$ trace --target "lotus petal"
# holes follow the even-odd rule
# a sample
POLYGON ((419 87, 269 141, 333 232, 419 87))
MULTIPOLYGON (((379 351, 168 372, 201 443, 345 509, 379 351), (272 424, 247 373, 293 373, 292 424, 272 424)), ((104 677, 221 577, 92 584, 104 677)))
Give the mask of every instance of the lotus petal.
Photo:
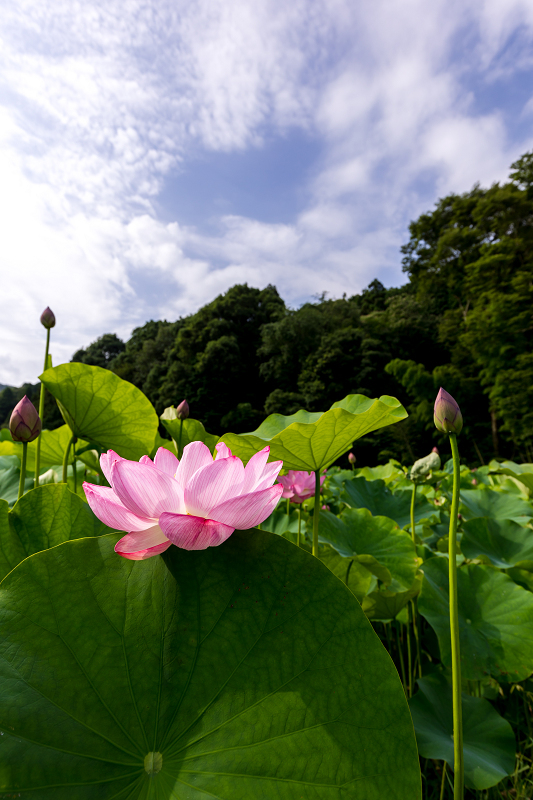
POLYGON ((200 550, 212 546, 217 546, 227 539, 233 532, 235 528, 213 520, 195 516, 165 513, 160 516, 160 525, 165 534, 171 542, 182 549, 191 550, 200 550))

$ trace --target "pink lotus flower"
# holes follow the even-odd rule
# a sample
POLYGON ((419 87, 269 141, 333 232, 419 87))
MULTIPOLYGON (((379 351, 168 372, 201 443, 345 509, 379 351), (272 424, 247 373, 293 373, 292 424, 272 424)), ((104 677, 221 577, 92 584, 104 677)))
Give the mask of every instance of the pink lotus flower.
POLYGON ((246 467, 238 457, 234 457, 225 443, 217 443, 215 460, 204 443, 196 441, 185 446, 181 460, 164 448, 159 448, 153 461, 146 455, 137 462, 124 459, 111 450, 101 456, 100 464, 111 488, 84 483, 86 498, 95 515, 109 527, 129 532, 114 546, 117 553, 131 560, 142 560, 163 552, 172 544, 187 550, 198 550, 221 544, 237 529, 250 529, 263 521, 273 512, 283 488, 273 484, 282 466, 282 461, 267 463, 270 447, 266 447, 251 458, 246 467))
MULTIPOLYGON (((287 499, 294 503, 300 504, 310 497, 314 496, 315 490, 315 472, 310 473, 303 471, 290 470, 286 476, 279 476, 278 481, 283 487, 283 491, 281 497, 287 499)), ((325 473, 320 479, 320 485, 322 485, 325 479, 325 473)))

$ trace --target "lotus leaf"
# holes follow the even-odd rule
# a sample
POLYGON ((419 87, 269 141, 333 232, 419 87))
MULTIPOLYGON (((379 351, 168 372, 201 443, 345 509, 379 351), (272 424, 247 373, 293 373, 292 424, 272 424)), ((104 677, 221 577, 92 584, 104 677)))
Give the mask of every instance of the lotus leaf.
POLYGON ((504 569, 514 567, 533 570, 533 530, 529 527, 524 527, 511 520, 502 520, 485 517, 477 517, 465 522, 463 526, 464 533, 461 542, 461 549, 465 557, 472 559, 485 556, 496 566, 504 569))
POLYGON ((118 535, 68 542, 25 559, 2 583, 0 670, 3 678, 2 791, 32 794, 37 790, 40 800, 144 799, 161 800, 224 798, 239 800, 262 798, 331 800, 353 796, 371 800, 421 798, 420 773, 412 723, 397 672, 351 592, 314 557, 280 537, 264 531, 235 532, 223 545, 198 551, 170 550, 146 561, 123 560, 112 551, 118 535))
MULTIPOLYGON (((410 508, 412 496, 412 487, 407 491, 392 492, 382 480, 368 481, 361 477, 345 481, 341 499, 350 506, 354 508, 366 508, 374 515, 386 516, 394 520, 402 529, 410 524, 410 508)), ((415 524, 424 519, 437 519, 438 510, 418 491, 415 502, 415 524)))
POLYGON ((516 495, 498 491, 483 485, 476 489, 461 490, 460 499, 461 504, 460 511, 467 520, 476 517, 490 517, 494 519, 510 519, 520 524, 527 525, 533 515, 533 506, 516 495))

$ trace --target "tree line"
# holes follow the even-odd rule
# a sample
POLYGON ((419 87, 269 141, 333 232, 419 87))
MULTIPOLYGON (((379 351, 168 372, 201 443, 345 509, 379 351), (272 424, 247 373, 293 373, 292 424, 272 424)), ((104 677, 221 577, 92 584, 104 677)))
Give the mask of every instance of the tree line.
MULTIPOLYGON (((213 433, 252 431, 270 413, 290 414, 303 407, 311 411, 323 410, 349 393, 398 396, 411 415, 406 421, 357 442, 358 463, 375 463, 393 457, 408 463, 441 442, 432 421, 432 406, 439 387, 444 386, 459 402, 466 425, 461 436, 462 454, 473 466, 497 457, 533 462, 533 354, 532 350, 533 238, 533 153, 527 153, 513 164, 508 182, 445 197, 409 225, 410 240, 401 248, 407 281, 401 288, 385 288, 378 279, 357 295, 332 300, 325 294, 295 310, 287 306, 273 285, 262 290, 238 284, 193 314, 173 322, 153 320, 134 330, 127 343, 109 333, 75 353, 72 360, 105 367, 142 389, 159 413, 186 398, 194 415, 213 433)), ((17 397, 33 391, 27 385, 18 390, 9 387, 0 392, 0 419, 6 423, 17 397)), ((47 428, 63 422, 51 402, 46 411, 47 428)))

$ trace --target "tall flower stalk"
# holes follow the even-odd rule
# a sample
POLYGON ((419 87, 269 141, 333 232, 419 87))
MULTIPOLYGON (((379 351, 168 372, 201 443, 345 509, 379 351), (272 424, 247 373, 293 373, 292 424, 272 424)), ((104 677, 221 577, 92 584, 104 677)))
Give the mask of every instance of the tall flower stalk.
MULTIPOLYGON (((48 306, 42 314, 40 319, 41 323, 47 330, 43 372, 48 368, 50 336, 50 329, 55 326, 56 322, 54 314, 48 306)), ((34 484, 36 488, 39 484, 40 462, 40 453, 41 439, 39 435, 36 443, 35 464, 35 473, 34 484)), ((39 416, 42 422, 44 414, 45 386, 41 383, 39 406, 39 416)))
POLYGON ((449 435, 453 462, 453 485, 449 535, 449 606, 451 637, 453 712, 454 770, 454 800, 464 800, 464 774, 461 684, 460 641, 459 629, 456 555, 457 557, 457 526, 460 486, 460 464, 457 435, 462 430, 463 422, 461 412, 457 403, 446 391, 440 388, 434 407, 434 421, 438 430, 449 435))
POLYGON ((22 454, 20 476, 17 501, 24 495, 28 443, 33 441, 39 436, 42 425, 40 417, 32 403, 25 395, 12 412, 10 419, 9 427, 12 438, 16 442, 21 442, 23 447, 22 454))

